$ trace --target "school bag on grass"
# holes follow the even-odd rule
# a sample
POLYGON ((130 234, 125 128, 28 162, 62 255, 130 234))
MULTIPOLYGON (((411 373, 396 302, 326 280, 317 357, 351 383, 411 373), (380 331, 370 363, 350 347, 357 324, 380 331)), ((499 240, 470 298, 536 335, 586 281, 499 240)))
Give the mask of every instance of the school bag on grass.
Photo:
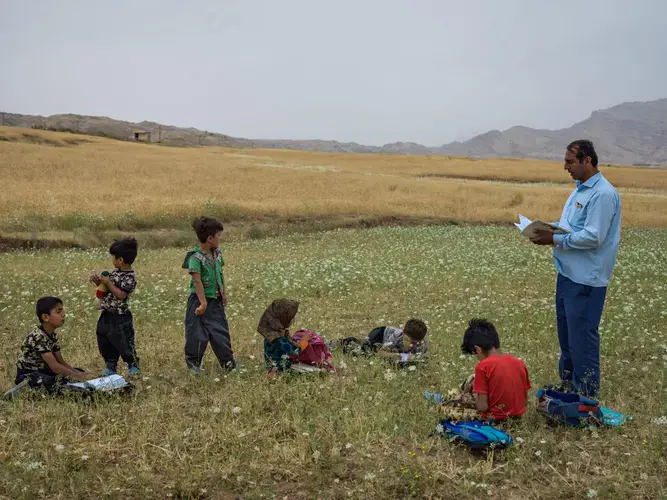
POLYGON ((538 400, 537 411, 543 413, 550 422, 559 423, 579 427, 585 427, 590 425, 601 426, 618 427, 632 417, 601 406, 600 402, 574 393, 565 393, 546 388, 537 390, 536 396, 538 400))
POLYGON ((453 441, 462 444, 471 449, 477 450, 492 449, 503 449, 512 446, 513 440, 510 435, 494 427, 487 422, 470 420, 464 421, 457 421, 450 419, 442 419, 436 431, 453 441))
POLYGON ((312 336, 307 348, 303 350, 299 356, 291 356, 290 359, 295 362, 312 366, 326 370, 334 373, 336 370, 331 360, 333 356, 329 350, 327 345, 323 338, 318 334, 310 330, 302 329, 292 334, 292 339, 298 343, 307 334, 312 336))

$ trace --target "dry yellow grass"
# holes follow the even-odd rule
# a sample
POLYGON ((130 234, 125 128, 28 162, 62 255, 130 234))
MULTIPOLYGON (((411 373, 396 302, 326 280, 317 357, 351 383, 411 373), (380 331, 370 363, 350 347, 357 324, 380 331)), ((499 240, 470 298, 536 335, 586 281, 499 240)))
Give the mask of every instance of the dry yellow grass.
MULTIPOLYGON (((418 177, 454 179, 458 178, 523 183, 547 183, 570 184, 572 180, 563 168, 563 163, 540 160, 504 159, 483 159, 443 156, 373 155, 361 154, 335 154, 280 150, 271 152, 270 159, 297 165, 308 165, 314 162, 351 171, 367 173, 389 173, 405 177, 418 177)), ((617 187, 656 190, 667 190, 667 169, 653 169, 601 164, 605 176, 617 187)))
MULTIPOLYGON (((43 231, 49 229, 70 229, 92 225, 99 229, 115 228, 123 220, 144 221, 144 227, 173 227, 174 222, 205 211, 224 211, 232 221, 235 217, 322 217, 364 215, 380 217, 407 217, 476 222, 511 222, 519 211, 530 217, 557 219, 564 201, 572 188, 567 174, 558 163, 528 160, 475 160, 441 157, 339 154, 270 150, 238 150, 218 148, 170 148, 67 134, 0 127, 0 170, 5 186, 0 195, 0 231, 43 231)), ((667 171, 605 166, 604 174, 618 186, 624 203, 624 225, 643 227, 667 227, 667 171)))

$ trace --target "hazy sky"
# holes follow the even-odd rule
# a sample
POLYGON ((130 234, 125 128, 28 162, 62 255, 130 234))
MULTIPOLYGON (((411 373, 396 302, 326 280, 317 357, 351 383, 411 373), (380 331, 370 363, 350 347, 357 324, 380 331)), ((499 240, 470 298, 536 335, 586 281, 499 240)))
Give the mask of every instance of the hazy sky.
POLYGON ((518 124, 543 128, 562 128, 587 117, 591 111, 623 102, 667 97, 667 0, 300 0, 112 0, 0 0, 0 110, 30 114, 80 113, 134 121, 148 120, 252 138, 319 138, 377 144, 403 140, 435 145, 518 124))

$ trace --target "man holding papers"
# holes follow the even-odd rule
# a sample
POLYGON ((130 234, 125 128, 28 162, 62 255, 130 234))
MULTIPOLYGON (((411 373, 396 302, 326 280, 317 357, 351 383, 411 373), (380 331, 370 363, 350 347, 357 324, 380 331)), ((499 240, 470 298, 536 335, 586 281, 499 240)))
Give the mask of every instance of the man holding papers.
POLYGON ((592 142, 587 140, 576 140, 567 147, 564 167, 576 182, 576 190, 571 194, 564 207, 558 227, 568 232, 560 233, 548 230, 537 230, 531 240, 534 244, 555 246, 553 253, 556 268, 558 272, 556 295, 557 328, 561 352, 559 367, 560 376, 565 387, 587 396, 594 397, 598 391, 600 382, 599 353, 600 341, 598 328, 602 313, 607 289, 612 273, 619 247, 621 226, 621 200, 616 190, 597 169, 598 159, 592 142))

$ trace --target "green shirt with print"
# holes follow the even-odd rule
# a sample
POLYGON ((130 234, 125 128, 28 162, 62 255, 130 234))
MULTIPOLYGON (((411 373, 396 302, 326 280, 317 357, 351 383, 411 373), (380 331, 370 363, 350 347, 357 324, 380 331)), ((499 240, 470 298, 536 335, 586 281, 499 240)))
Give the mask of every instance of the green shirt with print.
MULTIPOLYGON (((196 248, 186 256, 187 269, 189 273, 199 273, 204 289, 206 299, 215 299, 222 295, 224 291, 224 281, 222 271, 222 267, 224 264, 224 259, 220 249, 214 249, 211 254, 207 254, 199 248, 196 248)), ((194 281, 191 277, 190 282, 190 293, 196 293, 194 281)))

